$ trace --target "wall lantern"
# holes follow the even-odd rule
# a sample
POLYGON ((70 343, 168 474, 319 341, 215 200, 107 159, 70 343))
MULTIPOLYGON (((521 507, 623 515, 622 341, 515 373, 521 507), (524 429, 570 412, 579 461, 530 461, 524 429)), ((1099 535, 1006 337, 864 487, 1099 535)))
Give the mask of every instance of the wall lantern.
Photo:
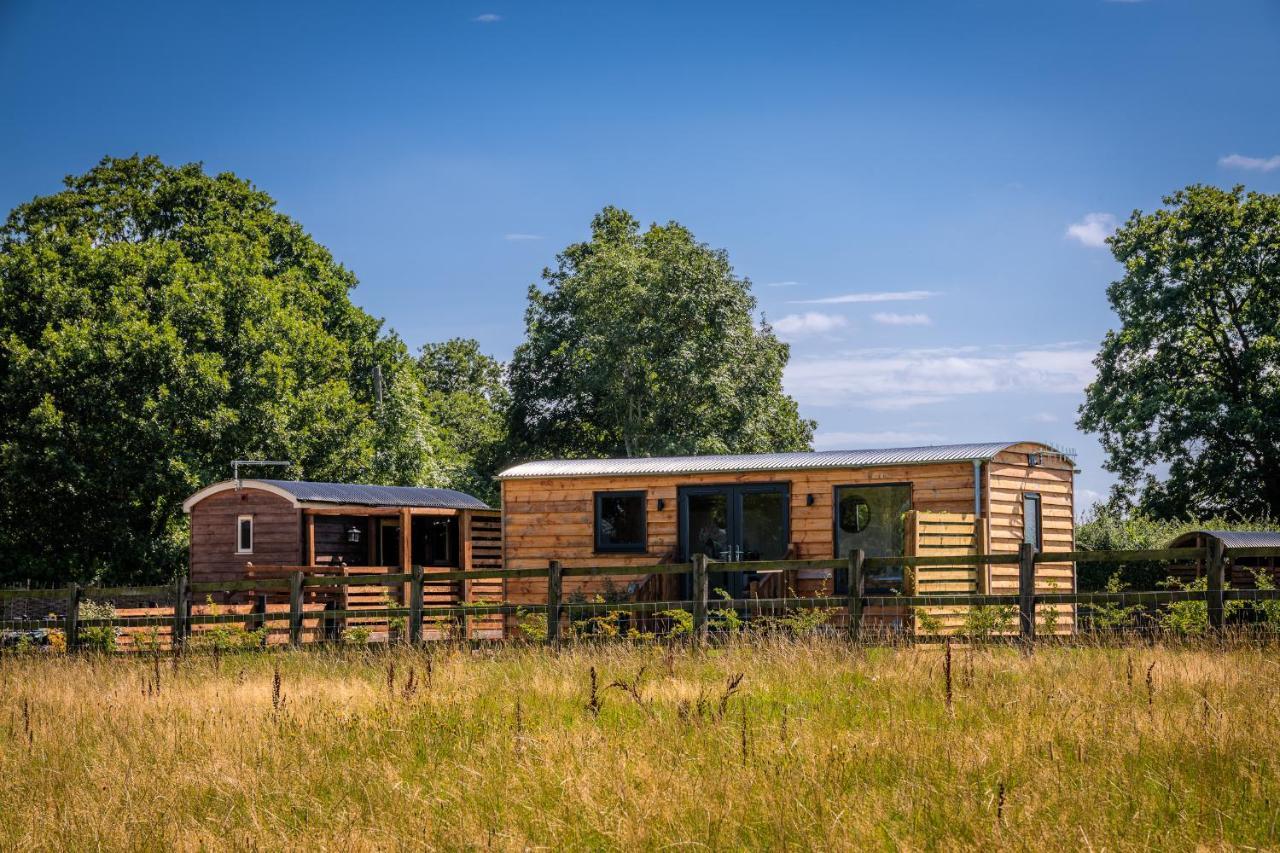
POLYGON ((660 512, 665 509, 665 499, 661 498, 658 498, 657 503, 657 508, 660 512))
POLYGON ((811 493, 807 495, 806 501, 806 505, 810 506, 814 505, 815 501, 815 496, 811 493))
POLYGON ((346 538, 348 543, 353 544, 358 544, 361 540, 362 530, 354 524, 346 530, 346 538))

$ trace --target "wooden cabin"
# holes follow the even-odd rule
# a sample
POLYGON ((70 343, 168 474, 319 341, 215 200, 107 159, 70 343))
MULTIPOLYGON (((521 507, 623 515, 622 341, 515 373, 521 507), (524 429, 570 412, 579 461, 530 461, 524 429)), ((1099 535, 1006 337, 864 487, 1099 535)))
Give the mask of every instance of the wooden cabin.
POLYGON ((237 580, 271 571, 303 570, 334 572, 340 567, 398 568, 406 572, 413 565, 442 569, 500 568, 501 562, 499 513, 471 495, 448 489, 272 480, 245 479, 223 481, 204 488, 187 499, 182 506, 190 518, 190 579, 195 582, 237 580))
MULTIPOLYGON (((1197 530, 1183 533, 1171 541, 1166 548, 1208 548, 1214 539, 1220 544, 1229 562, 1225 580, 1234 589, 1257 589, 1257 575, 1269 576, 1273 584, 1280 585, 1280 568, 1275 557, 1238 556, 1234 553, 1242 549, 1280 547, 1280 531, 1235 531, 1197 530)), ((1168 565, 1168 575, 1188 584, 1205 575, 1206 568, 1203 561, 1168 565)))
MULTIPOLYGON (((698 551, 717 561, 837 558, 861 547, 868 556, 1015 552, 1024 540, 1044 550, 1072 550, 1074 540, 1073 461, 1045 443, 999 442, 895 449, 527 462, 501 472, 504 567, 511 569, 543 568, 554 558, 567 567, 600 565, 623 566, 687 561, 698 551)), ((828 571, 720 575, 711 571, 711 586, 738 598, 842 593, 843 579, 828 571)), ((640 574, 613 578, 571 577, 564 582, 564 595, 662 601, 687 597, 687 576, 640 574)), ((995 565, 971 572, 966 583, 926 586, 898 569, 869 578, 868 593, 887 592, 912 584, 919 592, 968 591, 1004 594, 1017 592, 1017 565, 995 565)), ((1075 591, 1073 564, 1038 564, 1036 585, 1040 591, 1075 591)), ((508 579, 505 599, 515 604, 545 602, 546 579, 508 579)), ((1061 622, 1069 630, 1072 614, 1064 607, 1061 622)))

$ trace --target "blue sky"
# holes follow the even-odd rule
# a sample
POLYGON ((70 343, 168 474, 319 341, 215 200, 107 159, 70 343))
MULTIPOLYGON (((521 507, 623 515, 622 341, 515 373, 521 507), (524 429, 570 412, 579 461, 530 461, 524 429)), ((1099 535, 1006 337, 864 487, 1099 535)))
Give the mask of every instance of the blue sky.
POLYGON ((1151 210, 1168 191, 1198 181, 1280 193, 1280 3, 1223 0, 814 3, 540 3, 499 0, 438 4, 47 2, 0 2, 0 119, 0 207, 56 190, 63 174, 83 172, 103 156, 139 152, 236 172, 269 192, 362 279, 355 299, 416 345, 466 335, 504 359, 521 337, 525 291, 564 244, 583 238, 592 215, 607 203, 626 207, 644 222, 678 220, 711 245, 727 249, 738 272, 752 280, 764 314, 794 346, 786 387, 818 423, 820 449, 1014 438, 1042 439, 1079 450, 1081 502, 1110 485, 1095 438, 1077 433, 1073 420, 1098 342, 1113 322, 1104 291, 1119 269, 1099 240, 1134 209, 1151 210))

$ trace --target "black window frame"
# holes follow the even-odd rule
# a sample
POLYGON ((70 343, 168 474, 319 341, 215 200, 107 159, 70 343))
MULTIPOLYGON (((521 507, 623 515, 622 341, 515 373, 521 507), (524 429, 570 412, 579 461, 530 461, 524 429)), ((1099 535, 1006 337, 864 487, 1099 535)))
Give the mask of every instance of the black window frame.
MULTIPOLYGON (((832 514, 831 518, 832 544, 832 552, 837 559, 847 559, 848 555, 840 553, 840 492, 844 489, 865 489, 885 487, 906 487, 908 492, 908 502, 910 511, 916 509, 915 502, 914 481, 909 480, 901 481, 892 481, 850 482, 838 483, 832 486, 832 514)), ((847 569, 834 570, 833 595, 844 595, 848 593, 849 579, 847 569)), ((879 578, 868 582, 874 587, 881 582, 879 578)), ((903 577, 905 577, 905 567, 903 567, 903 577)))
POLYGON ((647 502, 647 490, 608 490, 593 492, 593 534, 594 552, 603 554, 632 553, 648 553, 647 502), (601 542, 601 510, 603 501, 617 498, 640 498, 640 515, 641 535, 639 543, 618 544, 601 542))
POLYGON ((1022 492, 1022 521, 1023 529, 1022 542, 1027 544, 1027 507, 1029 500, 1034 501, 1035 509, 1036 541, 1032 543, 1037 552, 1043 552, 1043 498, 1041 493, 1035 492, 1022 492))

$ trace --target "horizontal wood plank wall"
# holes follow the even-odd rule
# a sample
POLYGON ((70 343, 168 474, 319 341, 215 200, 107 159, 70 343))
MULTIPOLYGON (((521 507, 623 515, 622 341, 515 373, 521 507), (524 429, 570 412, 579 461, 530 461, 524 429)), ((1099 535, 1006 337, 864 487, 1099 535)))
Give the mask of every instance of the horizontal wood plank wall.
POLYGON ((190 579, 194 582, 219 581, 244 578, 246 563, 298 565, 301 560, 300 512, 287 499, 262 490, 245 488, 238 491, 228 490, 210 496, 192 506, 190 518, 190 579), (237 516, 247 514, 254 515, 253 554, 237 554, 237 516))
POLYGON ((344 562, 350 565, 359 565, 367 562, 368 544, 365 540, 368 525, 365 517, 357 515, 343 516, 324 515, 315 517, 315 564, 320 565, 330 565, 344 562), (353 525, 361 531, 361 542, 352 544, 348 542, 347 531, 353 525))
MULTIPOLYGON (((971 513, 941 513, 912 510, 907 517, 905 553, 914 556, 970 556, 982 553, 981 521, 971 513)), ((983 566, 921 566, 905 571, 905 588, 908 595, 955 594, 976 594, 982 591, 983 566)), ((970 608, 966 606, 924 607, 918 609, 915 627, 915 634, 958 634, 963 628, 970 608), (938 623, 936 630, 926 630, 930 621, 938 623)))
MULTIPOLYGON (((502 553, 501 520, 499 511, 483 510, 472 510, 463 513, 462 520, 465 526, 462 560, 464 570, 473 570, 501 568, 502 553)), ((499 579, 477 579, 467 581, 466 601, 470 603, 502 603, 504 593, 503 581, 499 579)), ((470 637, 475 638, 502 637, 504 621, 503 616, 495 615, 470 617, 470 637)))
MULTIPOLYGON (((677 491, 680 486, 744 483, 787 483, 790 487, 790 542, 795 546, 794 559, 821 559, 834 557, 832 499, 835 486, 883 483, 912 483, 914 508, 940 512, 973 512, 973 464, 965 462, 850 469, 675 475, 511 479, 503 481, 503 553, 506 568, 545 568, 555 558, 567 567, 602 565, 619 566, 674 562, 678 559, 677 491), (646 490, 647 497, 648 550, 637 554, 594 554, 594 492, 608 490, 646 490), (666 504, 660 511, 656 505, 660 498, 666 504)), ((608 582, 621 591, 644 575, 609 578, 565 578, 564 596, 580 593, 590 596, 604 590, 608 582)), ((512 603, 539 603, 545 601, 546 579, 508 580, 506 594, 512 603)), ((816 593, 827 581, 799 580, 796 591, 802 595, 816 593)))
MULTIPOLYGON (((999 454, 985 466, 986 488, 989 523, 990 548, 993 553, 1016 552, 1023 539, 1023 494, 1034 493, 1041 495, 1043 549, 1047 551, 1074 551, 1073 463, 1067 459, 1047 458, 1038 466, 1028 465, 1028 454, 1046 450, 1042 445, 1018 444, 999 454)), ((1073 564, 1068 563, 1036 564, 1036 592, 1074 592, 1076 582, 1073 564)), ((992 565, 991 570, 991 594, 1015 594, 1018 590, 1018 567, 1014 565, 992 565)), ((1074 620, 1074 609, 1067 606, 1058 607, 1058 632, 1070 632, 1074 620)))

